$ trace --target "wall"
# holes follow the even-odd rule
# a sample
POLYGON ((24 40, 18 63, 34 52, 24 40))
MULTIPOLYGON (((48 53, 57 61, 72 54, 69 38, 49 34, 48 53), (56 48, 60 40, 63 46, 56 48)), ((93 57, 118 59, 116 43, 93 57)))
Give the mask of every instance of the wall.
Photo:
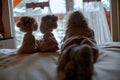
POLYGON ((7 1, 9 0, 2 0, 2 3, 3 7, 2 5, 3 9, 3 13, 2 17, 5 31, 5 38, 13 37, 12 32, 12 28, 11 25, 12 27, 11 21, 10 14, 11 16, 10 11, 9 5, 10 7, 9 2, 10 1, 12 0, 7 1))
POLYGON ((0 39, 0 49, 3 48, 13 48, 11 49, 16 48, 15 41, 14 35, 15 37, 14 33, 14 29, 13 26, 14 28, 13 19, 12 6, 12 0, 2 0, 2 10, 3 14, 2 12, 2 18, 4 26, 5 34, 5 38, 4 39, 0 39))
POLYGON ((0 38, 4 37, 4 27, 2 17, 2 10, 3 12, 2 7, 2 1, 0 0, 0 38))
POLYGON ((120 5, 120 0, 111 0, 111 13, 112 11, 111 15, 113 16, 111 18, 112 22, 111 20, 112 24, 111 22, 112 27, 111 27, 113 39, 113 41, 120 42, 120 9, 119 11, 120 5))

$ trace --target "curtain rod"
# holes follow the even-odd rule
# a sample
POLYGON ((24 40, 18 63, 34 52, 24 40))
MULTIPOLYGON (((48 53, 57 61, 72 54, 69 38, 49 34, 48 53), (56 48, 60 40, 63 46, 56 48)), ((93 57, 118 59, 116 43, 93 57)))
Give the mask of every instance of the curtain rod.
POLYGON ((102 0, 83 0, 83 2, 97 2, 102 0))
POLYGON ((49 6, 49 2, 41 2, 35 3, 31 2, 33 3, 26 3, 26 8, 33 8, 33 9, 37 7, 41 7, 42 9, 47 6, 49 6))

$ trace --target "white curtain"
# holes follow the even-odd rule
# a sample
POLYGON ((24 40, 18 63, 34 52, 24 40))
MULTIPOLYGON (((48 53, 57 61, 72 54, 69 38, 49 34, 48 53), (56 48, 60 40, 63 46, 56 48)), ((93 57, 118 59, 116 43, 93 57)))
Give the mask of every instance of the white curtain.
MULTIPOLYGON (((37 31, 33 32, 33 36, 34 35, 36 39, 40 39, 41 38, 43 34, 41 33, 39 28, 41 20, 41 18, 42 16, 47 14, 51 14, 49 7, 44 7, 43 9, 39 7, 35 7, 37 8, 32 9, 34 8, 26 8, 25 16, 26 15, 27 16, 31 16, 35 18, 38 24, 38 28, 37 31)), ((49 0, 24 0, 26 5, 26 3, 33 3, 42 2, 46 2, 49 0)))
MULTIPOLYGON (((45 2, 49 1, 49 5, 51 6, 47 7, 43 7, 45 8, 43 9, 39 7, 34 9, 32 8, 26 8, 26 12, 25 15, 34 17, 38 23, 38 26, 40 25, 41 19, 42 16, 48 14, 66 13, 65 5, 65 1, 63 0, 58 1, 56 0, 24 0, 25 2, 25 3, 40 2, 45 2)), ((64 33, 63 26, 64 28, 63 23, 64 20, 58 20, 58 25, 57 29, 54 30, 53 33, 55 36, 58 42, 60 42, 63 37, 64 34, 62 33, 64 33)), ((33 33, 34 34, 36 39, 40 39, 42 36, 43 35, 39 30, 39 26, 38 29, 38 30, 33 33)))
MULTIPOLYGON (((43 9, 39 7, 35 7, 37 8, 32 9, 34 8, 26 8, 26 12, 25 15, 34 17, 37 21, 39 25, 41 18, 41 16, 46 14, 50 14, 51 13, 49 9, 49 7, 44 7, 43 9)), ((26 3, 32 3, 43 2, 47 2, 49 0, 24 0, 26 5, 26 3)))
POLYGON ((109 29, 106 16, 104 10, 103 6, 101 2, 84 2, 83 5, 83 11, 85 14, 85 15, 88 20, 90 27, 94 30, 95 34, 95 38, 97 42, 97 44, 102 44, 106 42, 111 42, 112 41, 112 37, 109 29))
MULTIPOLYGON (((90 27, 94 30, 95 34, 95 38, 97 42, 97 44, 101 44, 106 42, 110 42, 112 41, 112 37, 108 26, 107 21, 103 7, 103 3, 99 2, 84 2, 83 4, 82 0, 74 0, 74 10, 83 10, 85 15, 88 20, 90 27)), ((35 18, 37 21, 39 25, 40 23, 42 14, 43 15, 49 14, 60 13, 64 13, 66 12, 65 5, 65 0, 50 0, 50 2, 50 6, 52 13, 50 11, 49 7, 45 7, 44 9, 39 8, 39 7, 34 9, 32 8, 27 8, 25 9, 26 11, 24 14, 27 16, 31 16, 35 18)), ((58 28, 55 30, 53 32, 55 36, 59 43, 61 41, 64 36, 65 30, 65 25, 66 19, 62 19, 58 21, 58 28)), ((49 1, 49 0, 22 0, 24 1, 23 4, 27 3, 38 2, 44 2, 49 1)), ((35 35, 36 39, 39 39, 42 35, 39 30, 39 27, 37 32, 36 30, 33 34, 35 35)), ((18 9, 23 9, 23 7, 26 7, 24 6, 23 6, 18 9)))
MULTIPOLYGON (((110 31, 107 21, 107 20, 103 6, 103 3, 99 1, 100 2, 96 2, 96 1, 94 2, 86 2, 82 3, 83 5, 83 12, 84 12, 86 17, 88 20, 90 27, 94 30, 95 34, 95 38, 97 42, 97 44, 102 44, 106 42, 110 42, 112 41, 112 37, 110 31)), ((52 5, 57 4, 58 6, 58 2, 59 2, 59 6, 61 4, 65 5, 64 2, 61 1, 61 3, 59 0, 57 3, 52 3, 53 1, 51 3, 50 8, 51 7, 51 11, 52 9, 56 9, 53 11, 52 11, 52 13, 48 10, 50 10, 49 7, 43 9, 39 8, 35 8, 35 9, 30 8, 26 9, 26 14, 31 16, 35 17, 39 25, 41 18, 41 16, 47 14, 51 14, 55 12, 54 11, 57 10, 59 14, 60 8, 59 11, 57 6, 52 7, 51 6, 51 5, 52 5)), ((61 41, 59 40, 63 38, 61 38, 63 34, 60 34, 62 32, 60 31, 62 26, 59 25, 61 24, 65 24, 63 23, 59 23, 58 21, 58 29, 54 30, 53 32, 58 41, 61 41), (59 34, 59 37, 58 35, 59 34)), ((37 32, 35 32, 36 39, 37 38, 39 38, 41 34, 39 31, 37 32), (37 34, 39 35, 36 35, 37 34)), ((38 1, 34 1, 35 2, 40 2, 49 1, 47 0, 42 0, 38 1)), ((25 1, 30 2, 31 2, 34 0, 29 1, 25 0, 25 1)), ((64 9, 64 7, 61 7, 61 9, 64 9)))

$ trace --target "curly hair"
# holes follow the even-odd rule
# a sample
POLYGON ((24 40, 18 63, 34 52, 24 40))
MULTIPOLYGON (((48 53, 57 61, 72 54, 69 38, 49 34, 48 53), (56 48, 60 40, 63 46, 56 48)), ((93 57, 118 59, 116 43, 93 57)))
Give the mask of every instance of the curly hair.
POLYGON ((54 15, 45 15, 47 16, 43 16, 41 20, 40 29, 41 32, 44 33, 48 31, 52 31, 52 30, 57 28, 57 23, 58 17, 54 15))
POLYGON ((81 13, 83 12, 78 11, 74 11, 76 12, 71 13, 68 20, 67 24, 67 28, 72 27, 88 27, 88 23, 83 14, 81 13))
POLYGON ((32 31, 36 31, 38 27, 38 25, 36 21, 33 17, 28 16, 24 16, 22 17, 21 17, 19 22, 17 23, 17 27, 19 27, 21 31, 25 32, 32 31))

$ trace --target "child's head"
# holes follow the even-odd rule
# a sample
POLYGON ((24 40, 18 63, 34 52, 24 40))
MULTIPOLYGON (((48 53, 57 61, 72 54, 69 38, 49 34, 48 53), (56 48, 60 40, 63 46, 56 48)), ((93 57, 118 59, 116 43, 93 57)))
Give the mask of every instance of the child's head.
POLYGON ((50 32, 54 31, 52 30, 57 28, 57 23, 58 17, 54 15, 47 15, 42 17, 40 27, 40 31, 43 33, 50 32))
POLYGON ((36 21, 33 17, 28 16, 25 16, 21 17, 19 22, 17 23, 17 27, 19 27, 21 31, 26 32, 36 31, 38 27, 38 25, 36 21))
POLYGON ((75 11, 71 13, 68 20, 67 24, 67 28, 72 27, 84 27, 88 26, 88 24, 83 14, 81 14, 83 13, 79 11, 75 11))

